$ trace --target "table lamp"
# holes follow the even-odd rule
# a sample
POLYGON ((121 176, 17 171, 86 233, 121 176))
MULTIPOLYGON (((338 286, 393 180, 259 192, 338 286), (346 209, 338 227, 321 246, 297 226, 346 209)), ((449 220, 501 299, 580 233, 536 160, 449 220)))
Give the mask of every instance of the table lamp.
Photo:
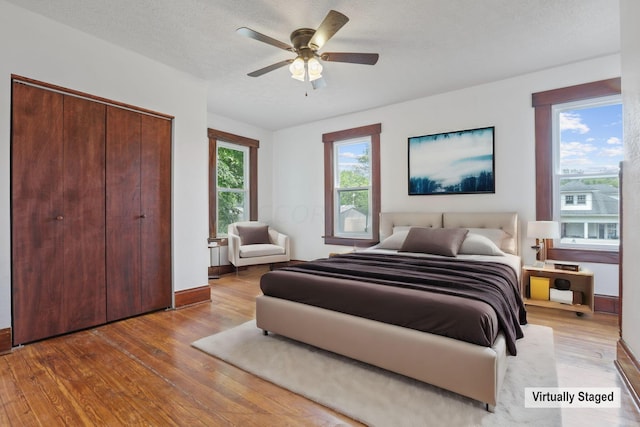
POLYGON ((536 239, 536 246, 531 247, 537 250, 537 258, 538 260, 535 264, 536 267, 543 267, 547 258, 547 239, 554 239, 560 237, 560 232, 559 223, 556 221, 528 221, 527 236, 536 239))

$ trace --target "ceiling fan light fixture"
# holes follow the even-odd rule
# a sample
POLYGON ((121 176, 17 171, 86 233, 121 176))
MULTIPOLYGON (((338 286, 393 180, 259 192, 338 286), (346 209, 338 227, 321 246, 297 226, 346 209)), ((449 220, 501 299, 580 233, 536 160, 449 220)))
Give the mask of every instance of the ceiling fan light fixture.
POLYGON ((298 56, 289 66, 289 70, 291 73, 291 77, 297 80, 305 82, 306 69, 305 62, 302 58, 298 56))
POLYGON ((323 67, 320 63, 316 58, 312 58, 308 60, 307 67, 309 81, 313 81, 323 77, 322 76, 321 72, 322 74, 323 67))

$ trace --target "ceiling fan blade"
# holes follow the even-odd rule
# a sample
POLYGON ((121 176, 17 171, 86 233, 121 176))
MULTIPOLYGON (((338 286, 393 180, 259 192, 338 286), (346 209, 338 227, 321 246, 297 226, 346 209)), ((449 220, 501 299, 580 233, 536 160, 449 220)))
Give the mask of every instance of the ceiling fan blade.
POLYGON ((236 30, 237 33, 246 37, 250 38, 269 44, 278 48, 293 52, 293 47, 290 45, 265 35, 257 32, 249 28, 245 27, 241 27, 236 30))
POLYGON ((359 53, 337 52, 325 52, 320 55, 320 58, 325 61, 339 62, 374 65, 378 62, 379 54, 375 53, 359 53))
POLYGON ((326 81, 324 78, 321 78, 311 81, 312 86, 314 90, 326 87, 327 85, 326 81))
POLYGON ((331 9, 315 32, 308 44, 312 49, 318 50, 341 28, 350 20, 346 15, 331 9))
POLYGON ((263 68, 252 72, 247 75, 253 77, 258 77, 269 72, 277 69, 289 64, 293 62, 294 59, 288 59, 263 68))

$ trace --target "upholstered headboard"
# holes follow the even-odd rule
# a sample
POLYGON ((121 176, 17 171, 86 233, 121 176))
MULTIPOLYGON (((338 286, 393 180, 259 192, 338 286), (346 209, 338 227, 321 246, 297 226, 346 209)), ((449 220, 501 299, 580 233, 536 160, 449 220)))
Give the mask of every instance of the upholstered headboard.
POLYGON ((514 212, 433 212, 426 213, 413 212, 382 212, 380 216, 380 241, 392 235, 394 227, 403 226, 412 226, 442 228, 458 228, 504 230, 505 236, 500 247, 505 252, 518 255, 519 251, 518 220, 518 215, 514 212))
POLYGON ((393 232, 393 228, 397 226, 412 226, 425 227, 442 228, 442 213, 431 213, 409 212, 384 212, 380 214, 380 241, 381 241, 390 236, 393 232))

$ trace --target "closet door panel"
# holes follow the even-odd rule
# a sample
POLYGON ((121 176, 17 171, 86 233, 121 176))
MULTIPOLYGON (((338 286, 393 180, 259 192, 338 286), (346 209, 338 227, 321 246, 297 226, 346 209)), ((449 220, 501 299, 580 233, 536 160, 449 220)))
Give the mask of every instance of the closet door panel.
POLYGON ((143 114, 141 118, 142 127, 141 144, 141 201, 144 218, 141 222, 141 251, 142 273, 141 279, 142 311, 148 311, 170 307, 172 302, 171 234, 171 138, 172 126, 171 121, 143 114))
POLYGON ((64 219, 64 281, 62 314, 66 317, 67 331, 75 330, 106 323, 105 230, 105 119, 106 109, 104 104, 65 95, 64 104, 64 219))
POLYGON ((11 191, 12 271, 13 336, 14 346, 65 332, 60 312, 63 284, 63 219, 62 151, 63 95, 15 82, 12 87, 11 191))
POLYGON ((107 278, 107 320, 111 321, 141 313, 141 301, 139 281, 141 274, 140 249, 140 225, 141 221, 140 190, 140 114, 131 111, 107 106, 106 195, 107 254, 106 258, 107 278))

